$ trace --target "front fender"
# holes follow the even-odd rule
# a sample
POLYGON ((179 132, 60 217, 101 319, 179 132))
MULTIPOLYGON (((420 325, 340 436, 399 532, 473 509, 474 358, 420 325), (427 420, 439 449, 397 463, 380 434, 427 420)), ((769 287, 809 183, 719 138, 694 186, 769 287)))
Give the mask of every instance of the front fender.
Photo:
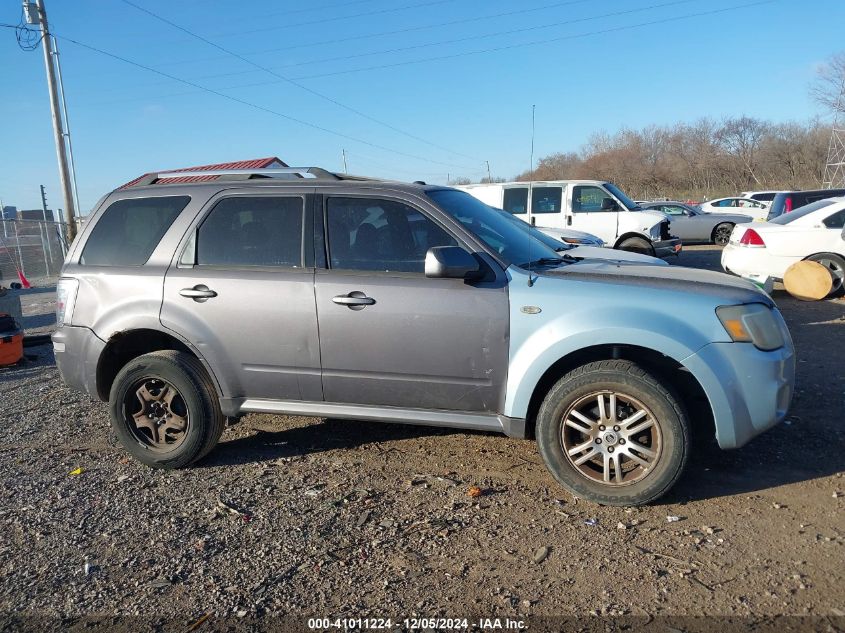
POLYGON ((668 356, 679 363, 713 341, 729 341, 727 334, 721 326, 710 303, 688 295, 683 302, 677 301, 676 293, 590 282, 550 280, 540 276, 530 288, 524 280, 525 274, 514 270, 514 278, 510 286, 511 316, 511 333, 508 377, 503 415, 525 419, 536 386, 547 370, 562 358, 584 349, 601 345, 628 345, 646 348, 668 356), (541 308, 539 313, 527 314, 521 309, 526 306, 541 308), (704 318, 704 310, 713 313, 710 319, 704 318))

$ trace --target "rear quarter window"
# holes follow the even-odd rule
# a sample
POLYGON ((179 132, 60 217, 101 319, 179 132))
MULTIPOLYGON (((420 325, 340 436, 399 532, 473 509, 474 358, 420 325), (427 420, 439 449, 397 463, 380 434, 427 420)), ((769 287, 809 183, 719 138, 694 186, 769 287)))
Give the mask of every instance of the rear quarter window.
POLYGON ((168 197, 135 198, 116 201, 106 209, 96 223, 84 246, 79 264, 91 266, 123 266, 130 267, 141 266, 146 263, 161 239, 190 200, 189 196, 172 196, 168 197))

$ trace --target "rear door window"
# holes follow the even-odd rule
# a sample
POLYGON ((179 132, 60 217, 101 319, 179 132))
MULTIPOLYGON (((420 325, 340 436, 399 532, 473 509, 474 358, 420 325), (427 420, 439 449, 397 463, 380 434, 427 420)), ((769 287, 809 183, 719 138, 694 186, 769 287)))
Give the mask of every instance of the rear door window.
POLYGON ((304 199, 298 196, 282 197, 234 197, 222 199, 215 205, 198 230, 196 248, 196 265, 225 267, 302 267, 302 256, 304 199))
POLYGON ((165 197, 133 198, 116 201, 105 210, 93 228, 80 257, 80 264, 94 266, 138 267, 145 264, 166 232, 191 199, 187 196, 169 196, 165 197))
POLYGON ((527 187, 520 187, 518 188, 509 188, 504 190, 503 201, 503 209, 509 213, 514 214, 526 214, 527 210, 528 192, 527 187))

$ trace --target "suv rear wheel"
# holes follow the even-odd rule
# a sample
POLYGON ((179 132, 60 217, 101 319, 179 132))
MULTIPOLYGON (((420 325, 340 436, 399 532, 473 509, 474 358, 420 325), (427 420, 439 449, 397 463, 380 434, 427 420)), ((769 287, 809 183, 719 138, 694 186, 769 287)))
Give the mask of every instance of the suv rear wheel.
POLYGON ((542 458, 556 480, 573 494, 600 504, 625 506, 646 504, 663 495, 680 477, 690 450, 690 432, 686 415, 675 397, 651 375, 633 362, 622 360, 606 360, 587 364, 568 373, 559 380, 546 397, 538 413, 537 440, 542 458))
POLYGON ((131 455, 143 463, 154 468, 173 469, 184 467, 204 456, 217 444, 225 424, 214 387, 205 369, 197 359, 186 353, 167 350, 145 354, 130 361, 118 372, 111 389, 109 402, 112 427, 121 443, 131 455))

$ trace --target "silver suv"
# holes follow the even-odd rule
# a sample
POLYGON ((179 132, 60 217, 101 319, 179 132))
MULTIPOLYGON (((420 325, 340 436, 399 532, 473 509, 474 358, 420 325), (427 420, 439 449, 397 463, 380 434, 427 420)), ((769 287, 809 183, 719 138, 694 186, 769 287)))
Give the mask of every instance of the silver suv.
POLYGON ((793 392, 794 356, 788 329, 771 299, 748 282, 715 272, 578 257, 549 245, 465 192, 421 183, 407 184, 341 176, 314 167, 254 172, 190 172, 206 182, 164 184, 160 175, 104 196, 70 250, 58 289, 58 328, 53 337, 56 360, 65 382, 109 403, 112 427, 128 453, 157 469, 185 467, 213 450, 227 419, 258 412, 374 420, 494 431, 517 437, 536 437, 542 457, 556 480, 573 493, 603 504, 628 505, 650 502, 667 491, 680 476, 691 449, 692 426, 701 424, 726 448, 738 447, 784 418, 793 392))

